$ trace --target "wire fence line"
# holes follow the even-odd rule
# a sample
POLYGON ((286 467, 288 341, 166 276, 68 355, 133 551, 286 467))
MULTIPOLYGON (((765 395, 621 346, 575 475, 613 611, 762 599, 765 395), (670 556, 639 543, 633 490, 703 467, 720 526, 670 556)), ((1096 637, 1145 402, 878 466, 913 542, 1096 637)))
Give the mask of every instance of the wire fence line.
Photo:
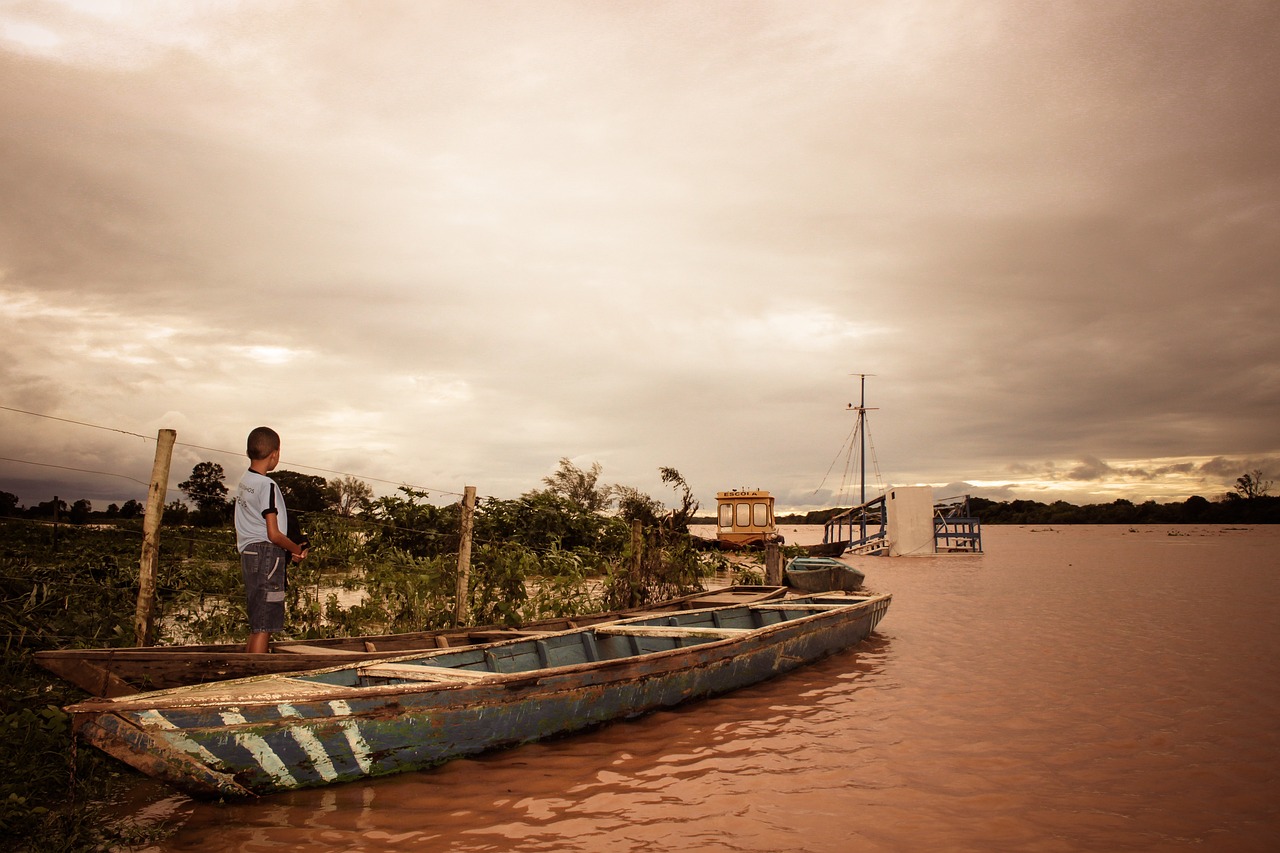
MULTIPOLYGON (((341 525, 356 531, 402 534, 437 540, 458 540, 458 533, 415 527, 397 523, 387 518, 365 515, 345 515, 332 511, 295 509, 289 512, 299 517, 301 523, 308 524, 321 520, 341 525)), ((167 524, 163 526, 165 543, 180 543, 192 546, 226 547, 233 550, 235 543, 230 527, 207 527, 185 524, 167 524), (204 530, 211 533, 218 530, 224 531, 224 537, 216 538, 197 535, 204 530)), ((78 530, 89 530, 123 536, 141 544, 145 535, 140 526, 118 523, 114 521, 81 523, 14 516, 0 516, 0 523, 51 528, 66 527, 78 530)), ((471 539, 473 543, 494 546, 506 544, 508 540, 489 537, 473 529, 471 539)), ((562 552, 561 548, 522 544, 527 551, 542 554, 562 552)), ((440 552, 440 556, 457 556, 457 550, 440 552)), ((498 498, 486 497, 491 502, 498 498)), ((483 515, 483 506, 477 509, 483 515)))
MULTIPOLYGON (((362 481, 379 483, 429 493, 463 498, 463 492, 431 486, 421 486, 402 481, 395 481, 372 476, 299 463, 290 461, 288 469, 299 468, 339 476, 355 478, 362 481)), ((124 429, 41 413, 4 405, 0 405, 1 410, 36 418, 51 420, 83 428, 114 433, 151 442, 157 442, 156 436, 147 436, 124 429)), ((122 478, 146 486, 150 484, 126 473, 70 467, 32 460, 3 456, 0 460, 17 463, 97 475, 122 478)), ((245 456, 243 451, 231 450, 186 442, 176 441, 175 446, 241 458, 245 456)), ((182 492, 177 487, 166 484, 166 494, 182 492)))
MULTIPOLYGON (((337 512, 301 509, 288 511, 303 521, 323 519, 342 524, 352 528, 411 535, 437 540, 456 539, 456 534, 398 524, 386 519, 356 515, 343 515, 337 512)), ((52 527, 59 525, 81 528, 87 527, 115 531, 141 542, 144 535, 141 528, 111 524, 78 524, 20 517, 0 517, 0 523, 14 523, 52 527)), ((186 525, 165 525, 164 541, 200 545, 234 547, 234 541, 228 542, 192 535, 198 531, 220 529, 186 525)), ((472 542, 483 545, 500 545, 505 541, 472 533, 472 542)), ((558 549, 524 545, 528 550, 540 553, 551 553, 558 549)), ((442 556, 456 556, 456 551, 442 552, 442 556)), ((485 498, 489 500, 499 500, 495 498, 485 498)))
MULTIPOLYGON (((395 486, 399 489, 459 498, 465 497, 463 492, 431 486, 421 486, 338 470, 290 462, 288 470, 299 468, 395 486)), ((373 519, 307 510, 290 510, 300 516, 311 515, 345 519, 349 523, 366 525, 378 529, 444 539, 447 535, 434 531, 396 525, 387 520, 373 519)), ((0 410, 32 417, 56 421, 83 428, 110 432, 155 443, 158 438, 119 428, 36 412, 0 404, 0 410)), ((150 486, 148 482, 124 473, 66 466, 32 460, 0 456, 0 460, 36 466, 125 479, 143 486, 150 486)), ((175 441, 173 445, 240 458, 244 458, 244 452, 184 442, 175 441)), ((186 494, 176 486, 166 485, 166 494, 186 494)), ((482 544, 501 544, 497 541, 476 536, 473 541, 482 544)), ((480 495, 481 501, 496 501, 501 500, 494 495, 480 495)), ((531 547, 530 550, 546 553, 554 549, 531 547)), ((180 475, 171 473, 170 480, 180 475)))
MULTIPOLYGON (((383 497, 365 506, 364 515, 346 515, 338 511, 292 509, 305 528, 309 520, 316 544, 308 568, 329 575, 371 566, 369 578, 391 577, 378 583, 404 584, 417 599, 420 583, 439 584, 442 560, 457 559, 456 588, 451 590, 454 624, 463 624, 472 605, 507 620, 510 601, 525 601, 527 576, 554 578, 552 583, 585 584, 586 572, 617 577, 617 595, 633 606, 652 594, 695 586, 706 568, 687 542, 668 548, 646 546, 640 519, 604 519, 538 524, 531 538, 521 520, 549 511, 537 495, 506 502, 487 495, 478 515, 475 488, 467 485, 465 493, 400 485, 407 498, 383 497), (474 601, 468 594, 472 543, 479 544, 485 594, 474 601), (462 498, 444 507, 423 503, 431 492, 462 498)), ((162 428, 155 439, 122 429, 2 406, 0 410, 156 443, 155 462, 142 520, 120 519, 118 511, 96 525, 87 502, 78 503, 79 517, 67 529, 115 528, 142 547, 136 575, 127 570, 134 558, 116 545, 101 562, 93 562, 92 547, 68 563, 70 570, 87 573, 87 583, 76 589, 92 589, 97 575, 111 575, 111 596, 127 588, 137 589, 136 646, 152 643, 158 593, 181 593, 185 596, 226 596, 240 566, 221 500, 200 507, 196 528, 183 524, 186 514, 165 523, 173 446, 181 446, 244 459, 241 452, 177 441, 175 430, 162 428), (199 545, 203 552, 187 565, 175 564, 172 543, 188 543, 188 559, 199 545), (215 540, 194 530, 221 530, 215 540), (164 548, 166 568, 160 565, 161 541, 171 545, 164 548), (158 583, 169 572, 170 585, 158 583)), ((45 568, 30 561, 45 544, 26 542, 27 551, 0 552, 0 580, 10 581, 20 570, 45 568)), ((118 471, 95 470, 20 459, 14 461, 140 481, 118 471)), ((41 574, 30 596, 44 596, 51 587, 41 574)), ((52 546, 58 550, 59 502, 55 501, 52 546)), ((298 464, 306 469, 361 479, 354 473, 298 464)), ((560 509, 553 499, 550 510, 555 518, 560 509)), ((563 600, 577 602, 577 591, 563 600)))

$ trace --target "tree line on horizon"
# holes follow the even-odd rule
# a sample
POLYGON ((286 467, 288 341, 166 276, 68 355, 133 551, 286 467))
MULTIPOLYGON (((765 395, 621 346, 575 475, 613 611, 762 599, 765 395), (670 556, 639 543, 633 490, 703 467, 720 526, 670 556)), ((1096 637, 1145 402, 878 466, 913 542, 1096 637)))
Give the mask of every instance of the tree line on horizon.
MULTIPOLYGON (((556 471, 542 480, 545 489, 534 489, 521 496, 516 502, 535 502, 549 495, 566 500, 576 509, 593 514, 615 509, 619 517, 652 526, 664 521, 669 529, 687 526, 699 506, 684 478, 675 468, 659 466, 662 482, 676 492, 677 505, 673 508, 635 488, 620 484, 607 484, 601 481, 602 466, 597 462, 587 469, 578 468, 568 458, 562 458, 556 471)), ((371 485, 351 475, 330 479, 280 468, 269 475, 279 487, 291 513, 323 513, 347 518, 385 514, 389 508, 396 508, 407 496, 416 502, 426 499, 426 493, 403 485, 398 491, 404 494, 375 498, 371 485)), ((229 525, 235 505, 225 481, 225 471, 220 464, 207 461, 195 464, 189 477, 177 485, 190 503, 175 498, 164 506, 164 524, 215 527, 229 525)), ((105 511, 95 511, 90 500, 81 498, 70 504, 58 497, 29 506, 21 506, 16 494, 0 490, 0 517, 17 517, 43 521, 51 520, 77 524, 137 519, 145 513, 145 506, 137 500, 109 504, 105 511)), ((510 503, 489 497, 486 503, 510 503)))
MULTIPOLYGON (((1280 497, 1269 495, 1274 484, 1257 469, 1239 476, 1233 490, 1212 501, 1196 494, 1180 502, 1158 503, 1152 499, 1138 504, 1123 498, 1107 503, 1075 505, 1062 500, 1047 503, 1031 500, 996 501, 979 497, 969 497, 970 513, 987 524, 1189 524, 1280 523, 1280 497)), ((285 496, 286 505, 298 512, 333 512, 346 518, 363 513, 375 505, 372 487, 352 475, 332 480, 280 469, 272 474, 285 496)), ((562 458, 558 471, 543 480, 550 491, 562 494, 591 511, 604 510, 615 502, 623 516, 641 516, 656 521, 665 507, 632 487, 600 485, 600 463, 584 471, 562 458)), ((214 462, 200 462, 179 486, 195 507, 176 499, 165 506, 166 523, 217 526, 230 522, 233 501, 229 500, 222 467, 214 462)), ((137 500, 110 504, 104 512, 95 512, 90 501, 83 498, 70 504, 57 498, 28 507, 20 506, 16 495, 0 489, 0 517, 63 520, 72 524, 140 518, 146 508, 137 500)), ((673 468, 660 468, 665 483, 681 491, 681 506, 674 512, 691 524, 715 524, 714 516, 695 517, 698 505, 685 481, 673 468)), ((822 524, 849 508, 837 507, 780 516, 777 521, 784 524, 822 524)))
MULTIPOLYGON (((1280 497, 1269 495, 1274 482, 1264 479, 1261 471, 1256 469, 1239 477, 1232 490, 1213 502, 1196 494, 1181 502, 1158 503, 1152 499, 1138 504, 1126 499, 1118 499, 1109 503, 1076 505, 1063 501, 1048 503, 1031 500, 996 501, 972 496, 968 500, 970 514, 989 525, 1064 524, 1247 524, 1280 523, 1280 497)), ((778 517, 779 524, 822 524, 848 508, 834 508, 778 517)))

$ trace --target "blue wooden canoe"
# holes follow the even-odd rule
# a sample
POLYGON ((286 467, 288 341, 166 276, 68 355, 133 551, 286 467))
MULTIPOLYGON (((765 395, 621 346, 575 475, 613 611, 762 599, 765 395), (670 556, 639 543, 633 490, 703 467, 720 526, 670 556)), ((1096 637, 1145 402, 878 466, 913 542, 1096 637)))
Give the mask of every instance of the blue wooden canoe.
POLYGON ((812 593, 828 591, 855 591, 861 589, 865 577, 864 573, 835 558, 810 556, 794 558, 788 562, 785 568, 786 583, 799 591, 812 593))
POLYGON ((115 648, 46 650, 35 652, 34 660, 46 669, 95 696, 116 697, 140 692, 260 675, 289 673, 444 648, 453 648, 535 633, 560 631, 644 614, 742 604, 784 597, 787 590, 780 586, 751 586, 739 585, 709 590, 629 609, 538 620, 517 626, 488 625, 384 635, 342 638, 275 641, 267 654, 245 653, 243 643, 115 648))
POLYGON ((237 798, 421 769, 488 749, 515 745, 745 687, 859 643, 873 630, 889 608, 891 596, 824 595, 635 618, 530 638, 414 654, 284 675, 268 675, 88 701, 69 707, 77 737, 144 772, 195 796, 237 798))

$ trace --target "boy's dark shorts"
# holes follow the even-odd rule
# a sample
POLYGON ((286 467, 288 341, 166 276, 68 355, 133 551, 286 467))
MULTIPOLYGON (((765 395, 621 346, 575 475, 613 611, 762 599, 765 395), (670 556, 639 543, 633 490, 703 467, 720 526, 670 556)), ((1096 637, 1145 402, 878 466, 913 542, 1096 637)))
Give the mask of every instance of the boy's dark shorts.
POLYGON ((278 546, 263 541, 248 545, 241 555, 243 578, 245 583, 250 632, 255 633, 283 631, 289 553, 278 546))

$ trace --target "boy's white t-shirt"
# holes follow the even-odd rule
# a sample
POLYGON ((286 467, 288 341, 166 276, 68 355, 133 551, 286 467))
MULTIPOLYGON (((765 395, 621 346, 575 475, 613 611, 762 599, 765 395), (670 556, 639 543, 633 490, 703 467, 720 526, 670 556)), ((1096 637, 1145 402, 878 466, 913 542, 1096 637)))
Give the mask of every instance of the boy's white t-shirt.
POLYGON ((283 532, 288 531, 288 517, 284 500, 277 486, 271 478, 250 469, 245 473, 236 489, 234 517, 237 538, 237 551, 243 553, 246 547, 256 542, 269 542, 266 521, 267 514, 276 513, 278 529, 283 532))

